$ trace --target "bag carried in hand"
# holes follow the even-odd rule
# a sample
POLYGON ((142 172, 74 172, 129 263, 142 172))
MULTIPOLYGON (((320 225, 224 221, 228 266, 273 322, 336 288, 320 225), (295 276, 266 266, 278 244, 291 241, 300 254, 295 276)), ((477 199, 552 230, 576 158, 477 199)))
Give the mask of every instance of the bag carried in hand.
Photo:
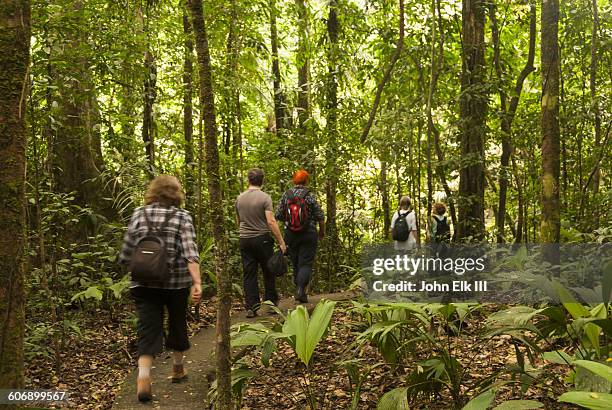
POLYGON ((168 262, 166 243, 163 238, 164 232, 163 232, 169 221, 176 214, 177 208, 168 214, 160 226, 156 227, 151 224, 146 212, 146 207, 143 211, 148 230, 146 235, 138 240, 133 254, 131 259, 129 268, 132 276, 132 280, 143 283, 162 283, 166 281, 170 273, 170 268, 168 262))
POLYGON ((281 276, 285 275, 288 271, 288 266, 287 261, 281 250, 279 249, 271 256, 267 263, 268 270, 276 276, 281 276))
POLYGON ((401 242, 408 240, 410 233, 410 229, 407 222, 406 218, 412 211, 402 214, 398 210, 398 217, 395 222, 392 229, 392 236, 393 240, 401 242))
POLYGON ((292 189, 288 191, 286 206, 286 220, 288 229, 294 232, 299 232, 306 228, 309 220, 308 211, 308 207, 306 201, 306 197, 308 194, 308 190, 296 190, 292 189))

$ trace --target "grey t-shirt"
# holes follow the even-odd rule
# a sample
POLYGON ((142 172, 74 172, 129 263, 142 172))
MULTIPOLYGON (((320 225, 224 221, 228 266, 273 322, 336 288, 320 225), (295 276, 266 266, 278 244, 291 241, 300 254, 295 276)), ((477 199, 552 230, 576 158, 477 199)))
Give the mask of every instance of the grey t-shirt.
POLYGON ((239 236, 242 238, 249 238, 258 236, 269 233, 269 229, 265 213, 267 211, 273 211, 273 205, 271 197, 266 193, 258 189, 248 189, 239 195, 236 201, 236 208, 240 222, 239 227, 239 236))

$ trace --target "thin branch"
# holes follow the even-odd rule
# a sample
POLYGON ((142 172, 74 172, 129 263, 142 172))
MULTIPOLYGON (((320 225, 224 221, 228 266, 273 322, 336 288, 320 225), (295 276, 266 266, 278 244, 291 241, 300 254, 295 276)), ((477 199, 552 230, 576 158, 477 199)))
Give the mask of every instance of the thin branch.
POLYGON ((386 84, 390 79, 392 70, 398 59, 403 48, 404 41, 404 0, 399 0, 399 37, 395 51, 389 64, 385 71, 382 79, 378 86, 373 105, 367 122, 360 139, 361 143, 365 142, 374 121, 378 106, 379 106, 382 92, 386 84))

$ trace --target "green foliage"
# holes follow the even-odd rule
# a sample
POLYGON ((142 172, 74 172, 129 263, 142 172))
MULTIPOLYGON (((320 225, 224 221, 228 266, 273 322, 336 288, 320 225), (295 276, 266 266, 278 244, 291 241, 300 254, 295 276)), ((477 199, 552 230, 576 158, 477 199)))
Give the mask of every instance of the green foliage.
POLYGON ((579 391, 570 391, 572 392, 567 392, 558 397, 558 401, 575 404, 591 410, 609 410, 612 406, 612 394, 604 393, 599 393, 579 391))

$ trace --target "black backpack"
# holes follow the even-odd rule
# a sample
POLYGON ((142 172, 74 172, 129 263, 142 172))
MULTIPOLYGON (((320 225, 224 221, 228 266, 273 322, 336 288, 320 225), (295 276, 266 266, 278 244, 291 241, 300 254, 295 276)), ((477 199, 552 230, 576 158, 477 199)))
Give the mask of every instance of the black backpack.
POLYGON ((406 220, 407 217, 412 211, 402 214, 398 210, 398 217, 395 222, 392 228, 392 236, 393 240, 401 242, 408 240, 410 233, 410 229, 406 220))
POLYGON ((308 206, 306 202, 306 197, 310 191, 306 190, 299 190, 300 192, 296 192, 297 190, 292 189, 288 191, 286 201, 286 212, 285 219, 288 229, 294 232, 299 232, 305 229, 308 225, 309 219, 308 206))
POLYGON ((160 226, 156 227, 152 225, 147 215, 146 208, 143 208, 143 211, 148 230, 146 235, 138 240, 133 254, 131 258, 129 267, 131 274, 132 280, 143 283, 162 283, 166 281, 170 273, 170 267, 168 263, 167 250, 166 242, 163 238, 163 232, 169 221, 177 213, 177 209, 172 210, 166 217, 160 226))
POLYGON ((450 240, 450 228, 446 217, 443 217, 441 220, 436 218, 436 234, 434 240, 437 242, 444 242, 450 240))

